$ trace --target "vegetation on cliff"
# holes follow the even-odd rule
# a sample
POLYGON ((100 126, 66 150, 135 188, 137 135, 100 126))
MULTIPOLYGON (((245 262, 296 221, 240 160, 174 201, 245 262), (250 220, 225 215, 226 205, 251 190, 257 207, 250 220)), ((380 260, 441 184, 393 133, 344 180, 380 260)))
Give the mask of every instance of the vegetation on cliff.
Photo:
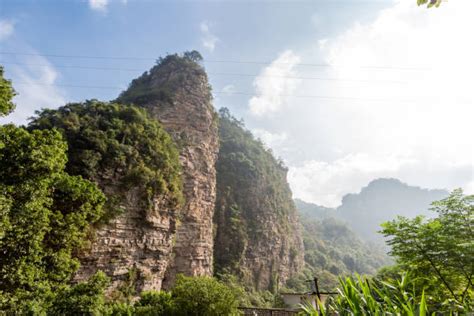
MULTIPOLYGON (((172 138, 178 148, 182 167, 183 192, 186 200, 180 211, 180 224, 177 228, 174 242, 158 242, 172 246, 172 258, 163 256, 163 264, 150 266, 146 256, 138 258, 138 264, 149 265, 144 269, 163 269, 155 274, 155 278, 152 282, 144 281, 150 286, 169 288, 173 283, 177 274, 182 273, 189 275, 211 275, 213 264, 213 229, 212 220, 214 211, 215 191, 215 162, 218 150, 217 117, 212 101, 212 97, 206 73, 199 63, 201 55, 194 51, 171 55, 158 59, 157 64, 144 74, 133 81, 129 86, 118 98, 118 102, 131 103, 147 110, 150 116, 159 121, 172 138)), ((166 233, 154 238, 150 236, 153 232, 145 234, 146 240, 163 239, 171 235, 166 233)), ((173 216, 163 215, 162 222, 173 220, 173 216)), ((154 248, 154 245, 147 245, 147 249, 154 248)), ((163 249, 162 253, 167 254, 168 249, 163 249)), ((128 237, 124 242, 129 243, 128 237)))
POLYGON ((144 202, 150 205, 158 195, 168 199, 170 208, 176 209, 183 200, 180 167, 177 149, 170 137, 157 121, 150 118, 145 110, 132 106, 103 102, 93 100, 82 103, 75 103, 64 106, 56 110, 43 110, 29 125, 29 130, 55 128, 61 132, 68 144, 68 161, 66 167, 67 172, 74 175, 80 175, 95 182, 99 183, 102 188, 120 188, 119 192, 105 191, 108 199, 106 210, 106 218, 110 218, 120 213, 120 200, 124 198, 124 191, 139 187, 143 194, 144 202))
MULTIPOLYGON (((18 314, 43 314, 50 305, 55 296, 67 289, 73 273, 77 270, 79 263, 73 256, 73 251, 81 247, 92 224, 98 221, 103 214, 102 208, 105 198, 101 191, 93 183, 78 176, 72 176, 65 172, 67 144, 56 130, 36 130, 30 132, 23 128, 12 125, 2 125, 0 129, 0 247, 0 310, 18 314)), ((1 99, 8 104, 14 94, 8 88, 1 91, 1 99)), ((2 113, 7 113, 12 107, 1 109, 2 113)))
POLYGON ((217 196, 214 222, 216 226, 215 247, 215 272, 219 274, 231 273, 239 277, 245 284, 257 289, 275 289, 300 268, 303 252, 297 221, 297 215, 286 178, 287 170, 280 161, 245 129, 243 123, 232 117, 227 109, 221 109, 219 124, 220 149, 216 166, 217 172, 217 196))
POLYGON ((174 92, 183 86, 184 79, 194 76, 206 76, 204 69, 199 63, 202 59, 200 53, 196 51, 185 52, 181 55, 177 54, 170 54, 165 57, 161 57, 157 60, 156 65, 131 82, 128 88, 120 94, 116 101, 125 104, 133 104, 142 106, 152 102, 163 102, 172 103, 174 92), (185 69, 187 71, 180 71, 178 76, 173 77, 167 68, 185 69), (153 84, 153 81, 160 79, 161 75, 166 75, 166 80, 159 85, 153 84))

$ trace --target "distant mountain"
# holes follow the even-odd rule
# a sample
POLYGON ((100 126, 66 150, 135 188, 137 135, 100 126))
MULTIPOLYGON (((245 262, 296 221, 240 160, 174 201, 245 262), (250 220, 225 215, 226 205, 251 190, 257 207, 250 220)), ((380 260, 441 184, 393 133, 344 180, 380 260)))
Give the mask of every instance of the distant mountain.
POLYGON ((318 220, 335 217, 335 208, 329 208, 315 204, 306 202, 299 199, 295 199, 294 201, 299 213, 302 218, 313 219, 318 220))
MULTIPOLYGON (((306 280, 317 277, 319 281, 320 289, 325 290, 334 290, 338 285, 338 277, 355 273, 373 275, 383 266, 392 264, 391 258, 387 255, 384 247, 361 239, 358 234, 352 231, 347 224, 338 219, 327 217, 316 218, 313 214, 300 209, 300 220, 302 227, 305 258, 305 265, 303 270, 299 274, 288 281, 287 285, 291 290, 302 291, 308 290, 306 280)), ((295 204, 299 207, 304 205, 299 201, 295 204)))
POLYGON ((393 219, 398 215, 413 217, 417 215, 435 216, 429 209, 432 202, 446 197, 449 193, 444 190, 430 190, 408 185, 396 179, 376 179, 371 182, 357 194, 348 194, 343 197, 341 206, 337 208, 329 208, 295 199, 302 226, 305 251, 305 267, 301 273, 286 284, 291 288, 300 290, 304 289, 304 281, 314 276, 318 277, 323 289, 333 289, 337 284, 337 277, 356 272, 362 274, 373 274, 384 265, 392 264, 392 260, 386 253, 387 249, 383 243, 383 236, 378 233, 381 223, 393 219))
POLYGON ((435 214, 429 210, 430 204, 434 201, 442 199, 448 196, 449 192, 445 190, 431 190, 409 185, 402 182, 396 179, 386 178, 374 180, 361 190, 361 192, 356 194, 348 194, 343 197, 341 206, 336 209, 335 217, 344 220, 351 226, 354 231, 364 238, 370 240, 380 240, 381 236, 377 232, 380 228, 380 224, 386 221, 394 219, 399 215, 407 217, 413 217, 419 215, 423 215, 432 218, 435 214))

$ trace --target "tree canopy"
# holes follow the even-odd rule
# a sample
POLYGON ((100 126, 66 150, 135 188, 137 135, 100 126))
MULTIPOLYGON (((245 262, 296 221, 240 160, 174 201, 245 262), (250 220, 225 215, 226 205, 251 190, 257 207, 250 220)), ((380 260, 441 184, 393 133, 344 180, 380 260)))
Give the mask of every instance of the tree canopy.
POLYGON ((450 196, 432 204, 432 210, 439 214, 435 219, 426 220, 420 216, 413 219, 401 217, 383 224, 382 233, 389 238, 388 243, 392 248, 391 253, 397 260, 402 269, 410 271, 421 278, 428 278, 428 283, 432 288, 441 290, 440 295, 450 298, 456 302, 463 304, 474 299, 474 289, 473 285, 474 271, 474 195, 463 195, 463 191, 459 189, 452 192, 450 196))
POLYGON ((113 195, 108 194, 107 211, 106 217, 110 218, 121 212, 118 201, 125 196, 119 191, 139 187, 144 195, 143 202, 151 205, 153 198, 160 195, 168 199, 170 208, 176 208, 183 200, 182 192, 181 173, 178 151, 170 136, 156 120, 150 118, 144 109, 133 106, 91 100, 84 103, 72 103, 55 110, 43 110, 29 125, 30 130, 56 128, 62 133, 69 146, 68 155, 67 170, 70 174, 79 175, 98 183, 103 186, 118 188, 119 192, 113 195))
POLYGON ((16 93, 12 86, 11 81, 4 78, 4 71, 3 66, 0 65, 0 117, 3 116, 7 115, 14 110, 15 106, 15 105, 12 100, 16 93))
MULTIPOLYGON (((71 176, 65 172, 67 146, 58 130, 39 130, 31 131, 9 124, 0 127, 0 250, 0 310, 23 314, 29 313, 36 314, 44 313, 55 294, 63 290, 68 284, 79 263, 73 256, 73 251, 82 246, 90 226, 102 216, 102 207, 105 201, 105 197, 95 184, 78 176, 71 176)), ((2 105, 9 104, 14 94, 11 86, 0 90, 2 105)), ((8 112, 13 107, 7 107, 8 112)))

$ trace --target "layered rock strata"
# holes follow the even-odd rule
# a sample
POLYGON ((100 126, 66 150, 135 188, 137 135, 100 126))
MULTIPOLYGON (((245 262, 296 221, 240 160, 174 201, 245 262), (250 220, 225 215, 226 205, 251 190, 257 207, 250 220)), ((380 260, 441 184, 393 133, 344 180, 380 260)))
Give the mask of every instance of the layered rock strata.
POLYGON ((118 100, 122 102, 138 104, 148 109, 149 113, 160 122, 172 137, 178 146, 180 153, 180 161, 182 166, 185 202, 184 206, 180 211, 180 219, 173 247, 173 252, 169 262, 164 280, 164 286, 168 287, 174 283, 176 275, 180 273, 191 276, 212 275, 213 271, 213 243, 212 220, 214 211, 216 191, 216 177, 215 164, 218 150, 217 117, 211 102, 212 98, 206 74, 203 68, 191 59, 171 55, 160 61, 158 65, 132 82, 128 90, 121 94, 118 100))

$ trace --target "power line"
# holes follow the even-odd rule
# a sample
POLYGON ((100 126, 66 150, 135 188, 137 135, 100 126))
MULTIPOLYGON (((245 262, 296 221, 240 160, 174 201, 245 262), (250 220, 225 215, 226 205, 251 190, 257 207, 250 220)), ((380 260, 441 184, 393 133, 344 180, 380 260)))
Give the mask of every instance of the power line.
MULTIPOLYGON (((63 58, 89 59, 112 60, 143 60, 154 61, 158 58, 144 57, 134 57, 126 56, 122 57, 116 56, 102 56, 80 55, 45 54, 29 53, 7 52, 0 52, 1 55, 37 56, 63 58)), ((314 67, 340 67, 353 68, 350 66, 335 65, 320 63, 280 63, 265 61, 253 61, 231 60, 217 60, 203 59, 203 63, 224 63, 237 64, 274 65, 288 65, 314 67)), ((352 67, 354 68, 358 68, 380 70, 399 70, 418 71, 431 70, 431 67, 411 67, 389 66, 382 66, 367 65, 363 66, 352 67)))
POLYGON ((20 82, 16 82, 12 85, 19 85, 34 86, 38 85, 39 86, 51 86, 66 87, 77 88, 106 89, 111 89, 115 90, 120 89, 124 89, 123 87, 111 86, 98 86, 82 85, 62 84, 56 84, 36 83, 20 82))
MULTIPOLYGON (((281 97, 292 97, 296 98, 319 99, 336 100, 353 101, 376 102, 393 102, 393 99, 377 99, 354 97, 325 96, 321 95, 303 95, 281 94, 277 94, 272 96, 281 97)), ((105 89, 122 90, 124 87, 108 86, 95 86, 83 85, 61 84, 30 83, 26 82, 17 82, 14 84, 23 85, 27 85, 31 86, 35 85, 44 86, 56 86, 61 87, 101 89, 105 89)), ((211 92, 215 95, 232 96, 236 95, 247 96, 258 96, 254 93, 233 91, 231 92, 223 91, 219 91, 217 92, 211 92)), ((416 101, 404 100, 394 100, 400 103, 416 103, 416 101)))
MULTIPOLYGON (((369 83, 386 83, 403 84, 407 84, 407 82, 391 80, 369 80, 357 79, 335 78, 311 77, 289 76, 267 75, 252 74, 232 73, 221 73, 207 72, 208 75, 225 76, 249 77, 278 78, 288 79, 307 80, 332 81, 360 82, 369 83)), ((114 71, 143 71, 143 69, 131 68, 102 67, 88 66, 61 65, 54 65, 54 67, 59 68, 67 68, 76 69, 91 70, 114 71)), ((2 64, 9 65, 17 65, 37 67, 47 67, 50 65, 40 64, 34 64, 11 62, 1 62, 2 64)))

